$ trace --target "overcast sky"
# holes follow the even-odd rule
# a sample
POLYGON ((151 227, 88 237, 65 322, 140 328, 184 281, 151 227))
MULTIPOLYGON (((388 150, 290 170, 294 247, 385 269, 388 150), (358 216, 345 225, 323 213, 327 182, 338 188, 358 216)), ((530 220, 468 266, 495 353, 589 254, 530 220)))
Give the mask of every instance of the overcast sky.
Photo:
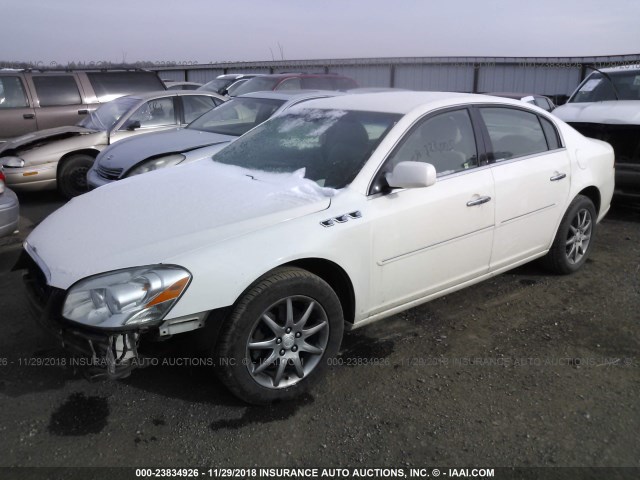
POLYGON ((365 57, 447 56, 577 56, 640 53, 640 0, 539 0, 535 3, 512 0, 185 0, 178 1, 142 0, 0 0, 0 60, 67 64, 71 62, 107 61, 111 62, 162 61, 187 62, 248 61, 280 59, 290 60, 365 57))

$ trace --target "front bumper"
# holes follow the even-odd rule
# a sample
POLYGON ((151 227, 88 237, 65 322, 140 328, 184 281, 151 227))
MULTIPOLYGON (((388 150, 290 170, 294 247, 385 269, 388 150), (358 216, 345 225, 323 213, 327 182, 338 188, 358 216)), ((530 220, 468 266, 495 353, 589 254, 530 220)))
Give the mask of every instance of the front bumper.
POLYGON ((615 193, 616 195, 640 199, 640 164, 633 164, 617 163, 616 166, 615 193))
POLYGON ((102 176, 98 174, 96 168, 91 168, 87 173, 87 185, 91 190, 110 183, 116 181, 116 179, 107 179, 102 176))
POLYGON ((74 355, 81 357, 82 362, 76 363, 85 368, 85 374, 90 377, 123 378, 129 376, 132 370, 145 365, 145 360, 138 355, 138 347, 141 335, 140 331, 107 331, 86 327, 64 319, 60 314, 66 295, 66 291, 48 286, 44 273, 24 250, 18 264, 27 268, 23 278, 28 296, 30 310, 36 321, 62 344, 63 348, 74 355))
POLYGON ((27 166, 19 168, 5 166, 4 171, 6 178, 6 182, 8 186, 17 191, 40 191, 55 188, 57 181, 57 169, 58 161, 34 166, 27 166))
POLYGON ((9 189, 5 189, 4 193, 0 194, 0 237, 12 234, 17 231, 19 219, 19 202, 15 193, 9 189))

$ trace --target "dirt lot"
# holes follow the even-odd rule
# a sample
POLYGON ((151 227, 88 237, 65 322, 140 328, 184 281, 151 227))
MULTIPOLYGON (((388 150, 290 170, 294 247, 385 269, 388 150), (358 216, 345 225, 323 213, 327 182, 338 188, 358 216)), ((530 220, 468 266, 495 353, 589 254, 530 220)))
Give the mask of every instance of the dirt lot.
MULTIPOLYGON (((530 265, 346 335, 339 362, 310 395, 294 403, 249 408, 227 393, 207 366, 161 365, 137 371, 128 380, 89 383, 71 368, 55 365, 65 358, 60 348, 42 333, 28 315, 19 272, 7 271, 17 250, 9 239, 0 244, 0 317, 3 328, 0 347, 0 466, 174 466, 261 467, 331 466, 335 467, 408 466, 490 467, 509 466, 640 466, 640 235, 640 211, 617 206, 600 226, 593 254, 583 270, 570 277, 551 276, 536 265, 530 265)), ((23 199, 23 233, 60 203, 53 197, 23 199)), ((182 359, 178 351, 169 358, 182 359)))

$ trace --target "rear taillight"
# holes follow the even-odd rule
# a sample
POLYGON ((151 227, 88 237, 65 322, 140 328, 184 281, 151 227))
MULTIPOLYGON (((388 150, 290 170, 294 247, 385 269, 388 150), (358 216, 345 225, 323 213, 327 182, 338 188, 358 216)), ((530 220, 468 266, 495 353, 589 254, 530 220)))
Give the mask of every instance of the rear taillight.
POLYGON ((0 172, 0 182, 3 182, 3 184, 6 180, 4 173, 1 169, 0 172))

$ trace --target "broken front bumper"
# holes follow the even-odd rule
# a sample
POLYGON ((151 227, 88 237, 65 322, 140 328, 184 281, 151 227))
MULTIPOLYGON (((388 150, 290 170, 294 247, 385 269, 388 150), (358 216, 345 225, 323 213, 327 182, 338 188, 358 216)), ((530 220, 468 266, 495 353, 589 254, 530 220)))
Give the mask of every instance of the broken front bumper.
POLYGON ((132 370, 145 365, 145 359, 138 354, 138 349, 141 333, 137 331, 108 331, 82 326, 64 319, 61 314, 66 292, 48 285, 44 273, 25 251, 18 262, 28 270, 23 277, 28 295, 31 312, 41 326, 60 341, 64 349, 84 360, 77 363, 85 368, 85 374, 90 377, 123 378, 129 376, 132 370))

